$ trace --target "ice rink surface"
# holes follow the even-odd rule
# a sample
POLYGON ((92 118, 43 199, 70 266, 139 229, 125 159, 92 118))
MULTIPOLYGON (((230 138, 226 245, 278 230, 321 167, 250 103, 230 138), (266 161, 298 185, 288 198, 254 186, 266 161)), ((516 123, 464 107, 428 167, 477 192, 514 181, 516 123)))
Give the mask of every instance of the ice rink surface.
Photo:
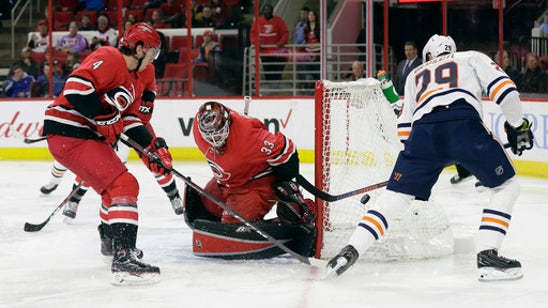
MULTIPOLYGON (((161 267, 162 281, 154 285, 116 287, 111 285, 110 265, 103 263, 97 229, 100 198, 90 190, 81 203, 76 219, 72 225, 65 224, 59 211, 40 232, 28 233, 23 231, 24 222, 37 224, 45 220, 52 211, 68 194, 74 177, 69 173, 56 191, 47 196, 40 195, 39 188, 48 181, 50 162, 0 162, 0 307, 178 307, 201 308, 217 307, 260 308, 381 307, 496 307, 529 308, 548 307, 548 180, 519 177, 523 191, 514 209, 511 227, 501 250, 502 255, 521 260, 525 277, 516 281, 481 283, 477 280, 473 238, 479 224, 481 210, 488 198, 488 193, 476 191, 473 180, 456 185, 449 184, 450 172, 444 172, 434 189, 436 201, 441 203, 449 215, 457 242, 457 253, 448 257, 430 260, 398 262, 359 262, 344 275, 334 279, 320 280, 322 273, 287 256, 261 261, 223 261, 197 257, 192 254, 191 233, 181 217, 174 214, 166 196, 143 165, 133 161, 128 166, 140 182, 140 226, 137 246, 145 251, 144 261, 161 267)), ((205 163, 174 162, 175 168, 202 186, 212 174, 205 163)), ((309 179, 313 178, 313 165, 303 165, 301 172, 309 179)), ((184 182, 178 180, 181 190, 184 182)))

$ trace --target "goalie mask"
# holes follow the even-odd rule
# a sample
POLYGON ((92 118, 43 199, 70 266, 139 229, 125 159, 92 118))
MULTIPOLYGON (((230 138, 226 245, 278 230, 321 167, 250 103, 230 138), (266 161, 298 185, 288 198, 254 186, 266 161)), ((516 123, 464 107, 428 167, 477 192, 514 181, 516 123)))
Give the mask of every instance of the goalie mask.
POLYGON ((203 104, 200 108, 197 115, 198 127, 202 137, 220 152, 223 146, 224 146, 229 134, 230 122, 230 111, 223 105, 214 101, 210 101, 203 104))
POLYGON ((454 41, 450 36, 446 36, 440 35, 435 34, 430 38, 424 47, 422 52, 423 56, 423 62, 426 62, 439 56, 444 54, 448 54, 456 52, 456 45, 454 41), (429 60, 427 57, 430 53, 431 57, 429 60))

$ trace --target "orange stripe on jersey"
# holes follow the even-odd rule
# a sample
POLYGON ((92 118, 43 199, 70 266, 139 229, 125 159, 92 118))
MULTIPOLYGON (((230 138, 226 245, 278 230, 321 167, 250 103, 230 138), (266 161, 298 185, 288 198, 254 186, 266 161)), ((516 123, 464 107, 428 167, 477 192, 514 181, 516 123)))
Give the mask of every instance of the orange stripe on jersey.
POLYGON ((381 236, 385 235, 384 234, 384 230, 380 223, 379 223, 374 219, 368 216, 364 216, 362 219, 370 222, 376 226, 379 231, 381 236))
POLYGON ((482 220, 482 222, 490 222, 502 225, 507 228, 509 227, 509 223, 505 221, 499 219, 487 217, 483 217, 482 220))
POLYGON ((417 105, 419 105, 429 96, 433 93, 438 91, 443 89, 441 88, 436 88, 438 89, 434 89, 423 94, 419 99, 417 103, 417 105))
POLYGON ((408 136, 407 137, 410 135, 410 131, 398 131, 398 137, 408 136))
POLYGON ((507 85, 515 86, 514 82, 509 79, 500 83, 492 92, 490 96, 491 101, 492 100, 495 100, 495 98, 498 93, 501 89, 507 85))

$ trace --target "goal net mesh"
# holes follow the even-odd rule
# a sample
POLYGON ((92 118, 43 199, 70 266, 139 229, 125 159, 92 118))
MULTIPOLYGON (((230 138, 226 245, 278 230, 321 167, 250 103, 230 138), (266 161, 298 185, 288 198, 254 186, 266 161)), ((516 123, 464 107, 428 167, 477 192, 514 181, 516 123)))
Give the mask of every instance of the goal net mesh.
MULTIPOLYGON (((350 82, 341 82, 319 81, 316 86, 315 95, 316 128, 315 139, 315 186, 332 195, 337 195, 367 186, 386 181, 389 177, 402 145, 397 136, 397 119, 389 103, 383 95, 379 82, 373 77, 350 82)), ((453 237, 447 216, 438 204, 431 200, 427 202, 414 201, 407 212, 403 213, 391 224, 385 236, 376 242, 366 253, 364 259, 380 261, 431 258, 453 253, 453 237)), ((319 234, 316 248, 316 256, 322 258, 332 258, 347 242, 359 221, 374 203, 377 196, 384 188, 369 192, 371 200, 364 205, 360 201, 363 194, 332 202, 315 199, 320 209, 317 221, 319 234)))

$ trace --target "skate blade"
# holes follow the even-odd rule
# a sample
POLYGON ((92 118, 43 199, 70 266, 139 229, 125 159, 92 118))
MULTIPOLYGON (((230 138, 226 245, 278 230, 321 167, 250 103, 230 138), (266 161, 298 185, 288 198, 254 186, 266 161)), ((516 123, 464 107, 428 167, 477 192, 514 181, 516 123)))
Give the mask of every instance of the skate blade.
POLYGON ((63 222, 66 224, 70 224, 69 225, 75 224, 75 222, 74 218, 68 217, 70 216, 66 216, 63 218, 63 222))
POLYGON ((134 274, 126 272, 114 272, 112 278, 111 283, 116 286, 135 285, 142 285, 158 283, 161 277, 160 273, 148 273, 134 274))
POLYGON ((523 277, 523 273, 520 267, 506 269, 502 269, 491 267, 485 267, 477 269, 479 273, 478 277, 479 281, 493 281, 510 280, 514 280, 519 279, 523 277))
POLYGON ((322 279, 327 279, 338 276, 340 275, 336 272, 340 271, 338 270, 346 266, 348 262, 344 257, 339 257, 341 258, 337 259, 337 264, 333 267, 328 266, 327 265, 325 274, 322 279))

